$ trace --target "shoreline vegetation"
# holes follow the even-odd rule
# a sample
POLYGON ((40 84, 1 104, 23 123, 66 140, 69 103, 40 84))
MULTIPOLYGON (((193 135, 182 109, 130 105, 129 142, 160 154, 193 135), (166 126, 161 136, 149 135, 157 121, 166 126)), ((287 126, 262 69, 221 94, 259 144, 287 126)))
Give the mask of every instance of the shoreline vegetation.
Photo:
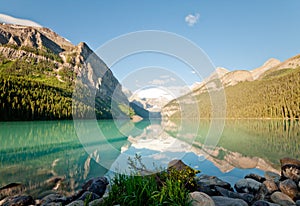
POLYGON ((169 163, 167 169, 161 172, 155 173, 148 171, 142 161, 140 156, 136 155, 134 159, 128 159, 129 164, 132 171, 131 175, 117 174, 109 181, 106 177, 96 177, 89 180, 83 184, 82 189, 78 191, 72 196, 65 196, 59 193, 49 194, 43 197, 36 199, 29 195, 22 194, 21 185, 17 183, 12 183, 0 188, 0 204, 4 206, 15 205, 56 205, 79 206, 128 205, 134 206, 147 205, 179 205, 183 206, 187 205, 198 206, 228 206, 233 205, 250 206, 259 206, 263 205, 270 206, 280 205, 282 206, 299 205, 300 201, 300 161, 295 159, 287 158, 280 159, 281 167, 281 174, 277 174, 273 172, 266 171, 263 177, 256 174, 249 174, 232 185, 214 176, 208 176, 188 166, 180 160, 174 160, 169 163))

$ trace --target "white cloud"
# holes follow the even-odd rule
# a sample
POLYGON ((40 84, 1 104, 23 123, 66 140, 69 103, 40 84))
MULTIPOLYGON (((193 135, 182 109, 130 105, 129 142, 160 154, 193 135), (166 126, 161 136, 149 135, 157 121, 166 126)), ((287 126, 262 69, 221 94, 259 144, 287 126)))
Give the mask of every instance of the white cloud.
POLYGON ((138 94, 139 98, 159 98, 163 97, 170 100, 174 98, 171 94, 169 94, 167 90, 162 88, 147 88, 149 89, 140 90, 138 94))
POLYGON ((28 26, 42 27, 41 25, 35 22, 30 20, 17 18, 4 14, 0 14, 0 22, 3 23, 10 24, 14 24, 28 26))
POLYGON ((194 14, 196 15, 190 14, 185 17, 185 21, 189 26, 193 26, 198 22, 200 15, 199 13, 194 14))
POLYGON ((168 81, 169 80, 155 79, 153 80, 148 82, 149 84, 156 85, 163 85, 167 83, 168 81))

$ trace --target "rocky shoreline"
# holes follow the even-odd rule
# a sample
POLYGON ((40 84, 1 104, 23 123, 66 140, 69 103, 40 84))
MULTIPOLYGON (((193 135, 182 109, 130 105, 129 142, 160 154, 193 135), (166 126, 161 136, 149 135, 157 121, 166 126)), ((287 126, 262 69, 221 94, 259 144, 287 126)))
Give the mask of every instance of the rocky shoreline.
MULTIPOLYGON (((268 206, 292 206, 290 205, 300 206, 300 161, 295 159, 287 158, 280 159, 281 167, 281 174, 267 171, 263 177, 256 174, 249 174, 235 183, 234 188, 228 183, 214 176, 209 176, 204 174, 195 178, 197 185, 197 190, 190 193, 189 197, 193 206, 268 206)), ((82 189, 72 196, 64 196, 60 194, 51 194, 46 196, 41 199, 35 199, 31 196, 23 194, 15 194, 19 191, 14 191, 15 183, 10 184, 4 187, 0 188, 0 205, 7 206, 15 205, 17 206, 30 205, 53 206, 65 205, 70 206, 94 206, 103 204, 109 182, 106 177, 97 177, 87 181, 83 184, 82 189)), ((174 160, 170 162, 169 166, 178 170, 182 170, 188 167, 180 160, 174 160)))

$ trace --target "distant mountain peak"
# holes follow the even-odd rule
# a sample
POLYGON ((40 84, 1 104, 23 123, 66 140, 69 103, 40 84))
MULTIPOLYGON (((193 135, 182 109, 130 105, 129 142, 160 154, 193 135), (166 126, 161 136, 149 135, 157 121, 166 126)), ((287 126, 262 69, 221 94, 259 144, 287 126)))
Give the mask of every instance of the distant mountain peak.
POLYGON ((254 80, 258 79, 259 77, 267 71, 273 68, 281 63, 280 60, 273 58, 271 58, 267 60, 262 66, 251 71, 252 75, 254 80))
POLYGON ((43 50, 45 48, 57 54, 65 50, 69 50, 74 47, 70 42, 56 33, 51 30, 47 28, 35 27, 29 26, 25 26, 9 24, 0 24, 0 45, 4 45, 7 44, 16 46, 21 47, 27 47, 39 49, 43 50))

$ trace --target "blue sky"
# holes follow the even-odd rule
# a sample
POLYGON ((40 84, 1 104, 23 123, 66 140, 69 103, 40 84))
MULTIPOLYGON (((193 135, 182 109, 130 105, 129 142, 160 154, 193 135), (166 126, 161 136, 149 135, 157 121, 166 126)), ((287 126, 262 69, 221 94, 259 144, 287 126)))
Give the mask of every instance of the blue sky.
MULTIPOLYGON (((215 66, 222 66, 230 70, 243 69, 252 69, 258 67, 271 57, 277 58, 282 61, 300 53, 300 18, 299 14, 300 6, 299 0, 214 0, 174 0, 170 1, 162 0, 100 0, 96 1, 78 0, 45 0, 41 1, 35 0, 0 0, 0 13, 32 20, 55 31, 68 39, 73 43, 77 44, 82 41, 86 42, 91 48, 96 49, 106 42, 120 35, 141 30, 161 30, 176 33, 196 43, 210 58, 215 66), (185 21, 188 15, 194 15, 194 24, 190 25, 185 21)), ((116 73, 120 70, 119 79, 132 68, 137 68, 126 61, 125 65, 111 69, 116 73)), ((163 62, 163 58, 158 57, 159 61, 163 62)), ((137 61, 139 66, 143 61, 137 61)), ((190 77, 190 83, 195 80, 190 77)))

